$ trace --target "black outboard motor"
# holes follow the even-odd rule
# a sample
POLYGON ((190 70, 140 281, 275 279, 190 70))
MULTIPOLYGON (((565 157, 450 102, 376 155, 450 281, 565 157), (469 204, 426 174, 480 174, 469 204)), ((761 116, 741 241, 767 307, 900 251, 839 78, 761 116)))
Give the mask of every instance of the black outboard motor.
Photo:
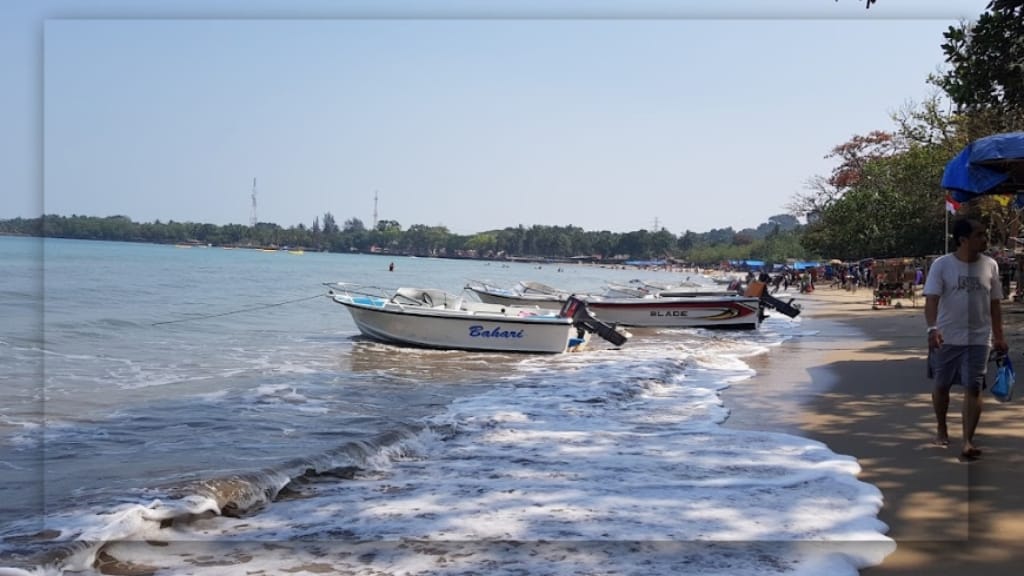
POLYGON ((785 302, 771 295, 767 289, 767 284, 762 282, 752 282, 743 294, 745 296, 759 298, 761 305, 761 312, 763 320, 764 308, 771 308, 791 318, 795 317, 800 314, 800 308, 792 304, 793 299, 785 302))
POLYGON ((597 334, 615 346, 621 346, 627 342, 629 336, 621 332, 614 327, 599 320, 591 314, 586 302, 574 296, 570 296, 562 307, 560 316, 572 318, 576 327, 597 334))

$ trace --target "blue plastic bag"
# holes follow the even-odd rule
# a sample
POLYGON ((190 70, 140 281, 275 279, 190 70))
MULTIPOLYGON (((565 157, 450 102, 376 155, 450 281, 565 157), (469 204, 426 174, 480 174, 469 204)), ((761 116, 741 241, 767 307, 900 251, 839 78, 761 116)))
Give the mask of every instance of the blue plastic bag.
POLYGON ((1009 402, 1012 398, 1013 390, 1015 382, 1015 374, 1012 363, 1007 355, 996 360, 997 371, 994 383, 990 390, 993 396, 1001 402, 1009 402))

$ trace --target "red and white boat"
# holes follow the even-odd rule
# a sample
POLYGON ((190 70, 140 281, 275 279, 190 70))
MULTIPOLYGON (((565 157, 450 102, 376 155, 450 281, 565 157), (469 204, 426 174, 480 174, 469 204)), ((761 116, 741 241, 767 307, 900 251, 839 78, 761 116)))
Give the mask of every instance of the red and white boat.
POLYGON ((731 295, 719 295, 669 296, 656 295, 637 298, 612 298, 589 296, 584 298, 590 311, 603 322, 615 325, 635 327, 683 327, 756 329, 764 316, 762 298, 755 296, 731 295))
MULTIPOLYGON (((611 289, 602 295, 578 295, 586 303, 589 310, 601 321, 609 324, 633 327, 678 327, 756 329, 765 316, 767 309, 773 309, 789 317, 795 317, 801 311, 790 302, 783 302, 771 296, 760 282, 752 282, 744 292, 695 289, 691 287, 675 287, 642 295, 626 296, 623 288, 611 289)), ((569 293, 533 283, 546 289, 527 292, 522 288, 528 283, 520 283, 515 289, 500 289, 485 283, 473 282, 465 287, 484 302, 492 302, 507 305, 535 305, 554 308, 564 305, 569 293)))

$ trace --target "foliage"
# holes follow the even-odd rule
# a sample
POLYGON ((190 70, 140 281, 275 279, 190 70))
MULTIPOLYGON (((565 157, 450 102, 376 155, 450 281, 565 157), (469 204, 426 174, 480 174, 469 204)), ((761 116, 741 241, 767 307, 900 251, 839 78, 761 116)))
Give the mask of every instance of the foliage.
POLYGON ((939 146, 915 146, 900 153, 874 159, 864 164, 858 176, 858 181, 808 228, 802 240, 804 247, 830 257, 849 260, 873 257, 922 256, 941 252, 943 247, 943 195, 938 186, 947 157, 939 146))
MULTIPOLYGON (((828 178, 819 176, 810 182, 806 191, 796 194, 789 207, 793 212, 807 216, 809 223, 801 243, 815 252, 846 259, 893 256, 924 256, 945 250, 943 190, 939 187, 945 164, 971 141, 990 134, 1024 129, 1024 0, 992 0, 974 25, 965 23, 948 28, 942 48, 950 68, 928 79, 954 103, 956 112, 945 112, 937 95, 918 106, 908 106, 892 116, 897 128, 890 136, 877 131, 834 148, 831 155, 841 162, 828 178)), ((994 245, 1008 247, 1021 227, 1020 213, 1011 206, 1008 198, 986 197, 971 201, 961 209, 988 224, 994 245)))
POLYGON ((499 258, 523 257, 604 261, 619 261, 629 259, 666 259, 715 265, 724 260, 757 257, 781 263, 789 258, 805 258, 806 252, 796 239, 800 233, 799 223, 794 217, 784 214, 772 216, 767 222, 738 234, 728 227, 701 234, 688 231, 680 238, 663 228, 656 231, 640 230, 624 233, 604 231, 586 231, 576 226, 517 226, 465 236, 452 234, 446 227, 416 224, 403 231, 396 221, 385 220, 369 231, 355 218, 347 219, 343 228, 339 228, 333 215, 326 213, 309 227, 302 224, 287 228, 262 221, 253 227, 234 224, 225 225, 170 222, 135 223, 125 216, 98 217, 46 215, 41 218, 0 221, 0 234, 19 234, 68 238, 165 243, 191 243, 246 247, 300 247, 311 250, 341 252, 374 252, 423 256, 499 258))
POLYGON ((966 116, 966 134, 969 140, 993 133, 1018 130, 1024 127, 1024 36, 1024 0, 992 0, 974 25, 964 23, 950 27, 944 34, 945 41, 941 47, 950 68, 943 73, 932 77, 931 82, 941 88, 956 106, 959 113, 966 116))

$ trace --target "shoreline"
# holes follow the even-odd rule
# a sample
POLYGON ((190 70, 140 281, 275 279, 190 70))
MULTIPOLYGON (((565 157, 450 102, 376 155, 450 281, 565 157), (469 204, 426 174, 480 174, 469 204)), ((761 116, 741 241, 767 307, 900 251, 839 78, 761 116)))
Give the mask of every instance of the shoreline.
MULTIPOLYGON (((930 397, 931 386, 925 375, 926 348, 922 300, 914 308, 908 300, 901 309, 872 310, 870 290, 854 294, 826 288, 798 298, 805 304, 807 335, 781 345, 785 354, 770 352, 748 360, 757 375, 726 390, 722 398, 731 412, 725 426, 779 430, 823 442, 834 452, 856 457, 862 469, 858 478, 881 489, 884 500, 878 518, 889 526, 888 536, 897 542, 896 550, 877 566, 861 569, 864 575, 948 575, 969 573, 1005 575, 1021 573, 1024 551, 1018 542, 1024 535, 1024 492, 1018 486, 1024 475, 1024 399, 1001 404, 985 393, 984 411, 976 436, 985 453, 980 460, 968 464, 959 462, 961 396, 954 390, 949 412, 950 446, 944 449, 933 444, 935 426, 930 397)), ((1005 329, 1013 355, 1024 349, 1024 308, 1004 301, 1003 310, 1005 329)))

